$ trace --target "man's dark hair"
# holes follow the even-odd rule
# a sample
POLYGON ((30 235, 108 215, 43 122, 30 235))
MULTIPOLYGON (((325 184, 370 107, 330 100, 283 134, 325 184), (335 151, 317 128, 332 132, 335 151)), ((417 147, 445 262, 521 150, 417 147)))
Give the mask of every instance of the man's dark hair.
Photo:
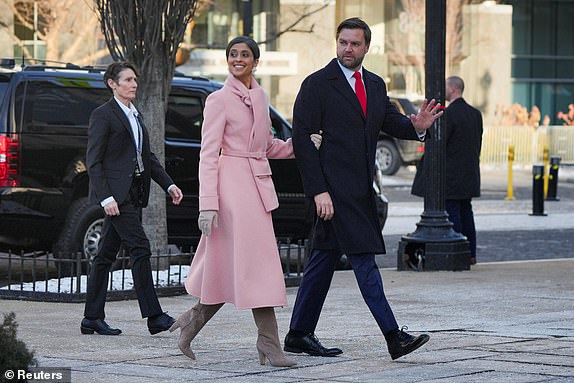
POLYGON ((128 62, 114 62, 109 65, 106 70, 104 74, 104 82, 107 88, 113 93, 112 88, 108 84, 108 80, 111 79, 117 83, 119 80, 119 76, 121 72, 127 69, 131 69, 135 74, 135 75, 139 77, 138 72, 134 66, 134 65, 128 62))
POLYGON ((361 19, 357 17, 352 17, 354 18, 349 18, 343 21, 338 25, 337 29, 336 38, 338 39, 340 33, 342 29, 362 29, 364 32, 364 36, 366 45, 369 45, 371 40, 371 32, 370 28, 367 23, 366 23, 361 19))
POLYGON ((258 60, 260 56, 260 51, 258 45, 252 38, 245 36, 238 36, 231 40, 228 44, 226 50, 226 58, 230 57, 229 56, 229 53, 233 45, 241 43, 245 43, 249 48, 252 52, 255 60, 258 60))

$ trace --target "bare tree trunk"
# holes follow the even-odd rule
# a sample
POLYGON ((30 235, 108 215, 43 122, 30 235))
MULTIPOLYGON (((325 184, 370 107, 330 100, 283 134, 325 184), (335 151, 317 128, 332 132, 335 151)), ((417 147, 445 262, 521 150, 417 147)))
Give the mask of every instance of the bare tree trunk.
MULTIPOLYGON (((150 68, 142 68, 147 74, 145 81, 139 83, 139 97, 137 101, 137 107, 141 111, 150 136, 150 145, 161 164, 165 164, 165 147, 164 143, 165 131, 165 120, 168 90, 165 85, 163 69, 166 64, 166 57, 152 57, 147 61, 150 68)), ((143 220, 143 225, 151 245, 153 254, 159 252, 163 253, 167 250, 166 199, 166 191, 161 189, 156 183, 152 182, 148 207, 144 209, 143 220)))
MULTIPOLYGON (((183 38, 186 27, 194 15, 198 4, 198 0, 95 0, 95 6, 100 18, 101 29, 112 57, 116 60, 127 60, 134 64, 140 71, 137 105, 144 118, 150 137, 151 148, 163 165, 164 161, 164 146, 165 119, 167 104, 167 99, 175 69, 175 54, 183 38)), ((151 245, 152 251, 164 253, 167 249, 166 194, 153 182, 148 208, 144 209, 143 220, 145 230, 151 245)))

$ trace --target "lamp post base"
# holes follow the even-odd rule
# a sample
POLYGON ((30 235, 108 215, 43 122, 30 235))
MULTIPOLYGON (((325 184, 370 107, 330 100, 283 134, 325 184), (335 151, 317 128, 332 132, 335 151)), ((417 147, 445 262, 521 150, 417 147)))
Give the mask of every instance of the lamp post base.
POLYGON ((407 237, 403 237, 399 243, 397 261, 397 271, 411 270, 420 271, 455 271, 470 270, 470 255, 469 242, 466 240, 454 242, 422 242, 410 241, 407 237))

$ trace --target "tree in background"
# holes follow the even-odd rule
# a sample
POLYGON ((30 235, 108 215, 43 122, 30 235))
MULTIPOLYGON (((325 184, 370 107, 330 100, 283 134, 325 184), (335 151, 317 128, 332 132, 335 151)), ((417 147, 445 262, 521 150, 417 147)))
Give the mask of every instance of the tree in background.
MULTIPOLYGON (((175 59, 178 48, 183 39, 186 28, 195 15, 199 1, 195 0, 95 0, 95 6, 100 22, 100 26, 111 56, 116 61, 128 61, 134 64, 139 71, 137 106, 143 116, 149 130, 151 147, 162 164, 165 156, 164 143, 165 121, 168 97, 175 70, 175 59)), ((143 223, 153 250, 163 252, 167 250, 166 200, 165 193, 158 185, 152 183, 149 206, 144 210, 143 223)))
MULTIPOLYGON (((389 60, 402 74, 405 79, 412 82, 407 90, 420 94, 424 94, 425 84, 424 80, 425 66, 425 0, 400 0, 402 11, 398 13, 397 23, 398 33, 390 34, 385 43, 389 60)), ((471 2, 469 0, 449 0, 447 4, 446 13, 445 73, 447 77, 452 74, 454 69, 464 58, 462 51, 462 42, 463 34, 462 25, 463 7, 471 2)))
POLYGON ((108 55, 107 49, 99 47, 102 40, 98 30, 98 22, 97 15, 89 9, 84 2, 75 0, 18 0, 6 2, 5 6, 14 18, 14 25, 0 23, 0 27, 6 32, 16 46, 20 47, 22 56, 26 59, 36 59, 60 62, 69 62, 79 65, 85 65, 92 64, 99 59, 108 55), (29 42, 35 39, 45 44, 45 57, 35 57, 33 48, 29 42))

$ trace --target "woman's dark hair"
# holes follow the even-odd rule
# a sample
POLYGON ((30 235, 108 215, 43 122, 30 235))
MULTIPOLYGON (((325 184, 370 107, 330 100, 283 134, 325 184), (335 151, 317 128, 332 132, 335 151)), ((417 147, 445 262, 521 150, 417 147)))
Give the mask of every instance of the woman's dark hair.
POLYGON ((119 80, 119 76, 121 72, 127 69, 131 69, 135 74, 137 76, 139 76, 137 71, 135 67, 131 63, 127 62, 114 62, 108 66, 104 74, 104 82, 107 88, 113 93, 112 89, 108 84, 108 80, 111 79, 117 83, 119 80))
POLYGON ((341 22, 337 28, 336 38, 338 39, 338 37, 342 29, 362 29, 364 32, 364 36, 366 45, 369 45, 371 40, 371 31, 367 23, 366 23, 361 19, 357 17, 352 17, 354 18, 349 18, 341 22))
POLYGON ((245 36, 238 36, 231 40, 228 44, 226 50, 226 58, 230 57, 229 56, 229 53, 233 45, 241 43, 245 43, 249 48, 252 52, 255 60, 258 60, 260 56, 260 51, 258 45, 252 38, 245 36))

